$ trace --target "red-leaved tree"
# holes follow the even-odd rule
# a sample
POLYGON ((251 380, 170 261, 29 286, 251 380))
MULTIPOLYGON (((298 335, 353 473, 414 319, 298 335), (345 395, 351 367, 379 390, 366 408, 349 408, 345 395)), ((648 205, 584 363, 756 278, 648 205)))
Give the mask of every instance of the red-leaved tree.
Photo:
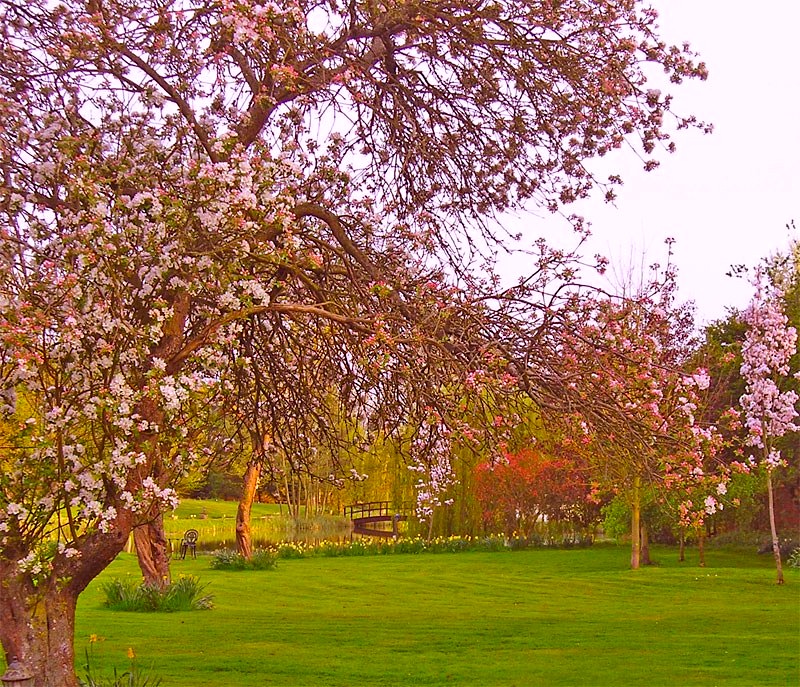
POLYGON ((572 534, 582 532, 591 518, 590 514, 593 510, 589 497, 591 491, 584 462, 577 456, 562 448, 550 451, 539 447, 534 447, 507 454, 500 460, 480 464, 476 469, 475 478, 476 496, 481 505, 485 528, 491 532, 498 528, 510 536, 514 531, 528 536, 538 527, 547 533, 547 523, 570 526, 572 534))

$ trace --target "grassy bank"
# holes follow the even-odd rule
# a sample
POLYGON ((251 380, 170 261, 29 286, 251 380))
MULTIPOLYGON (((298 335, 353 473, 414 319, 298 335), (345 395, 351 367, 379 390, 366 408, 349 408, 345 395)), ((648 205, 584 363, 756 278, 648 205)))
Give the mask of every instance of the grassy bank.
POLYGON ((276 685, 289 686, 468 685, 472 686, 739 685, 744 687, 797 684, 799 675, 800 573, 790 569, 787 586, 776 587, 770 558, 724 550, 709 552, 709 567, 700 570, 690 562, 679 564, 675 550, 656 550, 661 566, 633 572, 627 569, 628 550, 609 546, 589 549, 283 560, 275 572, 233 572, 210 571, 208 558, 173 562, 173 574, 198 574, 215 596, 215 610, 172 614, 115 613, 102 608, 99 582, 112 576, 137 575, 134 556, 123 555, 82 595, 78 616, 78 652, 93 633, 104 639, 93 645, 98 668, 127 667, 126 651, 132 646, 142 664, 164 678, 164 687, 247 686, 276 685))
MULTIPOLYGON (((176 510, 164 518, 165 532, 176 547, 186 529, 195 529, 199 531, 198 549, 209 550, 235 546, 235 521, 237 502, 228 501, 183 499, 176 510)), ((342 517, 329 516, 295 520, 289 517, 286 505, 254 503, 252 507, 251 518, 251 528, 254 541, 259 545, 287 540, 321 538, 349 533, 349 521, 342 517)))

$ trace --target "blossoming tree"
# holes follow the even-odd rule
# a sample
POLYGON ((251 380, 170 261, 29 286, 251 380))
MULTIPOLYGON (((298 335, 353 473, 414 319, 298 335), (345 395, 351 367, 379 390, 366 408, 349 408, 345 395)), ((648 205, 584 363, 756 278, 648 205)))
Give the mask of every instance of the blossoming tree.
MULTIPOLYGON (((5 428, 0 483, 0 639, 7 657, 18 658, 41 687, 74 687, 72 634, 77 596, 122 548, 134 527, 143 570, 157 583, 167 570, 159 514, 175 502, 171 482, 192 461, 193 422, 217 393, 229 393, 225 352, 240 344, 243 323, 258 320, 273 333, 269 340, 278 350, 305 334, 329 342, 360 373, 375 366, 412 382, 430 376, 429 393, 459 383, 472 367, 483 367, 487 341, 532 332, 526 363, 546 352, 535 342, 550 318, 528 282, 487 304, 494 282, 473 276, 479 248, 504 241, 481 218, 530 198, 554 211, 598 185, 610 198, 620 178, 595 179, 584 163, 629 141, 640 147, 651 169, 660 150, 673 148, 669 130, 698 124, 673 114, 671 96, 648 82, 642 62, 659 63, 672 83, 706 75, 687 48, 666 46, 654 32, 655 13, 639 2, 572 0, 554 5, 522 3, 366 2, 218 2, 90 0, 0 0, 0 370, 5 428)), ((536 266, 545 282, 551 259, 536 266)))
POLYGON ((798 414, 796 407, 798 396, 794 390, 782 391, 779 384, 790 375, 789 361, 797 354, 797 330, 789 325, 782 308, 782 294, 779 289, 765 285, 763 272, 758 271, 755 280, 755 295, 742 316, 748 328, 742 348, 741 374, 745 382, 745 392, 740 399, 747 434, 746 445, 755 450, 750 462, 759 465, 766 471, 769 515, 773 552, 775 558, 778 584, 784 584, 779 540, 776 527, 773 489, 773 472, 785 463, 775 442, 788 433, 800 430, 795 419, 798 414))
POLYGON ((572 411, 573 423, 571 433, 575 446, 582 448, 592 472, 592 479, 605 491, 623 497, 631 510, 631 568, 641 566, 642 543, 648 536, 641 516, 644 506, 664 493, 697 485, 701 475, 704 483, 713 482, 710 493, 704 494, 699 510, 683 503, 682 516, 695 515, 694 525, 702 521, 702 512, 716 509, 716 484, 727 479, 723 473, 706 474, 705 455, 714 444, 713 429, 701 426, 695 419, 701 392, 708 386, 708 375, 702 368, 689 373, 683 370, 692 346, 692 312, 674 303, 676 283, 674 269, 669 265, 661 278, 654 274, 653 279, 627 298, 585 299, 581 326, 564 337, 562 361, 565 389, 561 397, 583 399, 572 411))

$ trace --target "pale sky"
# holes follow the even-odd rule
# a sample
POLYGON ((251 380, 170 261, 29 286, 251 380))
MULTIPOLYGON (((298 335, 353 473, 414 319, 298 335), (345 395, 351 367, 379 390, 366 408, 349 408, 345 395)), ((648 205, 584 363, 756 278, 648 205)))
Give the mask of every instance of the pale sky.
MULTIPOLYGON (((726 316, 725 306, 745 307, 752 293, 745 281, 724 276, 731 264, 755 264, 762 257, 788 248, 790 237, 785 225, 794 219, 800 231, 800 2, 796 0, 762 0, 758 4, 736 0, 650 0, 659 13, 662 38, 672 44, 688 41, 710 70, 707 82, 693 81, 672 88, 675 110, 714 123, 714 134, 705 135, 698 131, 676 132, 677 151, 674 155, 662 156, 660 168, 647 174, 637 158, 628 152, 616 163, 625 181, 614 208, 599 198, 572 206, 592 222, 593 236, 587 253, 601 252, 616 262, 627 264, 633 256, 645 255, 646 262, 661 261, 665 255, 664 238, 674 237, 682 300, 694 300, 698 307, 698 325, 726 316)), ((561 219, 540 212, 523 220, 528 236, 562 237, 569 230, 561 219)))

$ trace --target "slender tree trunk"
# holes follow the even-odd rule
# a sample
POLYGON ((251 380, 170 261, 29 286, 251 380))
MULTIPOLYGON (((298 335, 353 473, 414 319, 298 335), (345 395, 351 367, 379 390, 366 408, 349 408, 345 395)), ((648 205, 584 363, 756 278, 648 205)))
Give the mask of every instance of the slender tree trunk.
POLYGON ((307 521, 313 514, 313 497, 311 480, 308 474, 301 481, 305 494, 305 511, 304 516, 307 521))
POLYGON ((631 508, 631 569, 639 569, 641 561, 641 512, 640 495, 641 479, 639 475, 635 475, 634 480, 631 508))
POLYGON ((700 567, 705 567, 706 563, 705 558, 705 533, 702 527, 697 530, 698 542, 699 564, 700 567))
POLYGON ((168 586, 171 580, 167 542, 162 513, 156 512, 148 523, 138 526, 133 530, 134 542, 138 560, 145 584, 162 587, 168 586))
POLYGON ((679 561, 684 563, 685 559, 685 530, 683 527, 680 529, 679 542, 679 561))
POLYGON ((290 485, 288 477, 288 471, 284 469, 284 484, 286 500, 287 508, 287 513, 290 518, 294 518, 294 510, 292 504, 292 495, 290 489, 290 485))
POLYGON ((778 585, 784 584, 780 546, 776 525, 773 486, 771 476, 771 471, 767 469, 768 508, 771 532, 773 554, 775 559, 777 575, 776 580, 778 585))
POLYGON ((250 461, 247 466, 243 479, 243 484, 236 516, 236 538, 238 551, 246 559, 251 559, 253 551, 250 522, 251 518, 251 509, 261 472, 261 461, 250 461))
POLYGON ((653 565, 650 557, 649 536, 647 525, 643 522, 640 523, 641 541, 640 561, 641 565, 653 565))

